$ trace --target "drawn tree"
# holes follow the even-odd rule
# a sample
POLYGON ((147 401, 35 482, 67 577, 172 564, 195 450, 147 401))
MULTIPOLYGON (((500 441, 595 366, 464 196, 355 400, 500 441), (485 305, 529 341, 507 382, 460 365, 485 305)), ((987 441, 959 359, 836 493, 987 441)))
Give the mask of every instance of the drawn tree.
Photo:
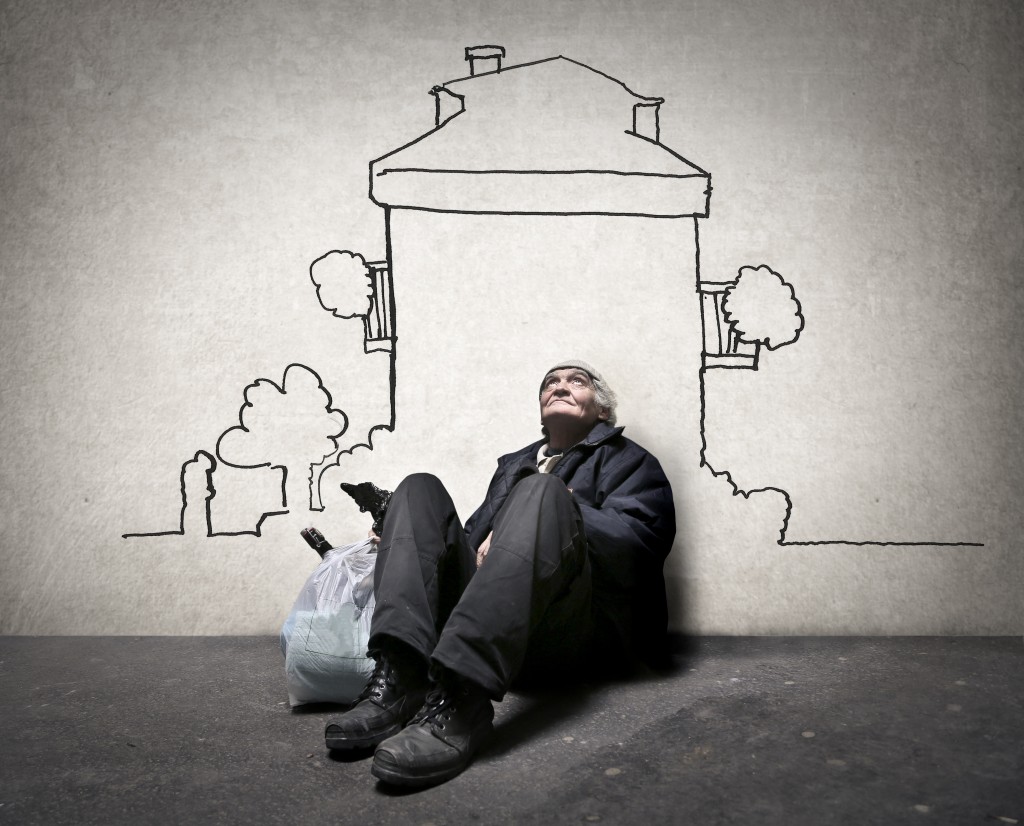
POLYGON ((791 285, 765 264, 758 267, 745 266, 740 268, 737 282, 726 290, 723 305, 723 315, 726 322, 732 326, 740 340, 750 343, 761 342, 771 351, 796 341, 805 324, 800 304, 791 285))
POLYGON ((363 255, 347 251, 332 250, 314 261, 310 266, 310 276, 317 289, 318 299, 322 307, 340 318, 366 317, 370 311, 373 289, 370 270, 363 255))
POLYGON ((284 469, 283 497, 285 506, 296 507, 301 501, 305 509, 311 509, 312 467, 338 450, 338 438, 347 430, 348 420, 344 411, 332 408, 332 399, 317 373, 302 364, 291 364, 286 369, 280 386, 268 379, 259 379, 245 388, 244 403, 239 412, 239 425, 221 434, 216 447, 217 456, 226 464, 242 468, 272 467, 284 469))

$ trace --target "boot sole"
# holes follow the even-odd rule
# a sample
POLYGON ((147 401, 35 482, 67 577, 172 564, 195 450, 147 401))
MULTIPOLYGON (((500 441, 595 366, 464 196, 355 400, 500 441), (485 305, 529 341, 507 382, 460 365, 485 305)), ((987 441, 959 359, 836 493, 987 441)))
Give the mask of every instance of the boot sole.
POLYGON ((325 741, 327 749, 333 751, 353 751, 368 750, 374 748, 385 740, 400 732, 404 726, 397 724, 385 731, 374 735, 357 738, 353 738, 337 735, 325 734, 325 741))
POLYGON ((381 766, 374 762, 371 767, 371 774, 383 782, 393 785, 407 787, 425 787, 439 784, 451 779, 461 773, 468 767, 471 760, 465 764, 427 774, 411 774, 381 766))

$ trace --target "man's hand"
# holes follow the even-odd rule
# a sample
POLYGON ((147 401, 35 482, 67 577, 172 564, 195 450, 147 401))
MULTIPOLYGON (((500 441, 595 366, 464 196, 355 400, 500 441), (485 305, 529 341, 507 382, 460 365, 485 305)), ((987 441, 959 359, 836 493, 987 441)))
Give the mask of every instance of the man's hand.
POLYGON ((371 539, 374 544, 379 544, 381 539, 379 535, 371 528, 368 533, 368 538, 371 539))
POLYGON ((476 564, 478 568, 481 566, 488 553, 493 534, 492 530, 481 544, 477 551, 476 558, 476 564))

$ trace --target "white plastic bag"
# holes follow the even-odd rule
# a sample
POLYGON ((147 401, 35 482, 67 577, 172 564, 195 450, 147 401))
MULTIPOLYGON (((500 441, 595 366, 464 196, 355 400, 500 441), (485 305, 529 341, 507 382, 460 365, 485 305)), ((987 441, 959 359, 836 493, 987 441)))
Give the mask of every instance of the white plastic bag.
POLYGON ((374 609, 373 578, 376 555, 374 543, 370 539, 330 550, 306 582, 282 628, 281 641, 290 706, 320 702, 353 703, 373 671, 374 663, 366 654, 371 621, 374 609))

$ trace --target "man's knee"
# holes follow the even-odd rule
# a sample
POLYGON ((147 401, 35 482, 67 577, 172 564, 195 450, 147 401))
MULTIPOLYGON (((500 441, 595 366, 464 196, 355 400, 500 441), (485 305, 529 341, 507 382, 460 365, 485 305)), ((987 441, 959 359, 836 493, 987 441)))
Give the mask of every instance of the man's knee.
POLYGON ((569 515, 574 506, 571 494, 563 481, 557 477, 547 474, 537 473, 524 478, 514 486, 501 510, 501 515, 517 521, 520 517, 541 519, 560 518, 555 514, 569 515))
POLYGON ((564 481, 549 474, 534 474, 519 481, 512 489, 495 522, 491 553, 509 552, 522 559, 535 558, 548 574, 558 569, 571 573, 575 569, 565 564, 574 560, 581 565, 586 546, 580 513, 564 481))
POLYGON ((563 480, 549 473, 536 473, 525 477, 514 486, 510 495, 510 500, 513 495, 523 497, 538 496, 542 497, 552 495, 558 496, 562 494, 568 495, 568 489, 563 480))
POLYGON ((432 492, 445 491, 444 485, 438 477, 430 473, 421 472, 411 474, 405 477, 395 490, 393 496, 401 497, 420 494, 424 492, 432 492))
POLYGON ((408 476, 397 486, 388 504, 384 522, 385 530, 389 528, 403 530, 445 523, 455 515, 454 503, 439 478, 429 473, 416 473, 408 476))

